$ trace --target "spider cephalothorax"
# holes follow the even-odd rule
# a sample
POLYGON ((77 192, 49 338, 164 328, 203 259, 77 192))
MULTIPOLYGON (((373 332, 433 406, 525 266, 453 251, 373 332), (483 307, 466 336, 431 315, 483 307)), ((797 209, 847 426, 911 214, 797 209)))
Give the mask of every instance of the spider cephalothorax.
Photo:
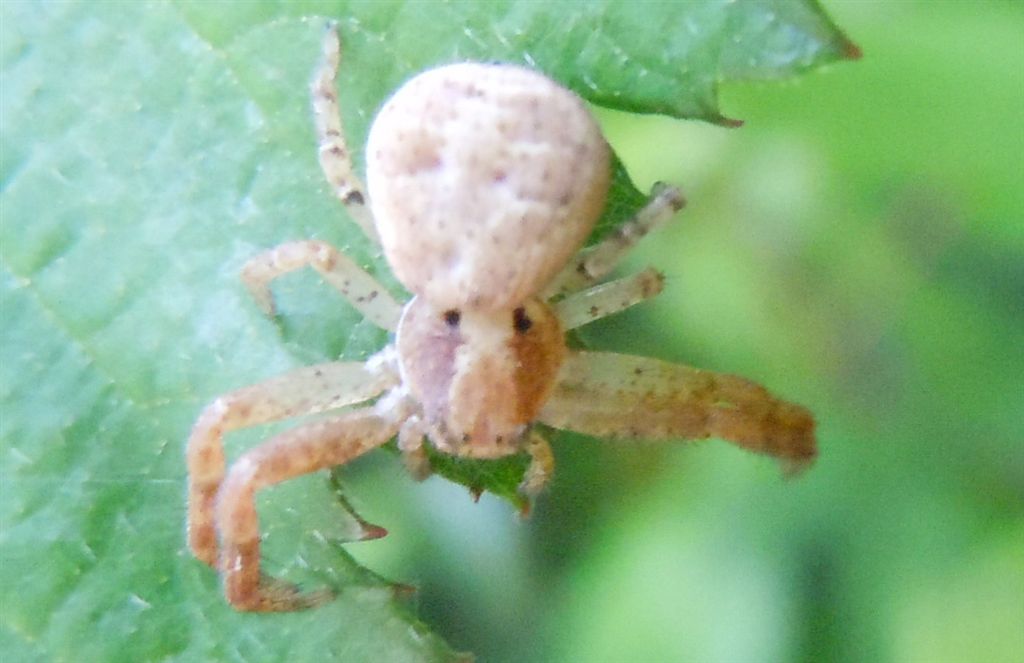
POLYGON ((516 452, 528 425, 535 420, 554 385, 566 351, 561 325, 551 307, 536 299, 528 300, 514 310, 482 311, 470 309, 438 311, 423 297, 416 297, 406 306, 399 325, 396 341, 402 378, 413 398, 419 402, 433 442, 440 450, 476 458, 496 458, 516 452))
POLYGON ((419 477, 430 472, 423 441, 445 453, 474 458, 497 458, 526 450, 532 459, 520 489, 529 496, 541 491, 554 469, 551 448, 531 426, 534 422, 597 436, 658 439, 699 439, 716 436, 799 467, 815 455, 814 422, 807 410, 776 398, 746 379, 641 357, 567 349, 565 332, 654 296, 663 288, 662 275, 651 269, 613 281, 601 282, 638 240, 681 208, 684 199, 674 187, 656 186, 647 205, 602 243, 580 250, 603 208, 610 181, 610 151, 587 107, 576 95, 539 73, 507 65, 460 64, 432 69, 408 81, 383 107, 372 125, 367 146, 367 192, 354 174, 343 137, 334 83, 339 61, 338 35, 332 26, 324 42, 324 59, 311 86, 322 167, 329 182, 367 236, 380 244, 392 270, 413 296, 404 306, 340 251, 320 241, 290 242, 252 258, 243 269, 244 282, 267 313, 274 312, 268 283, 282 274, 310 265, 370 320, 395 334, 395 341, 364 363, 334 362, 302 369, 219 397, 200 414, 188 441, 189 496, 188 537, 194 555, 222 572, 228 601, 243 610, 292 610, 311 606, 326 595, 301 595, 290 586, 261 575, 255 493, 266 486, 348 461, 396 437, 409 469, 419 477), (228 431, 277 420, 339 409, 337 413, 287 430, 244 454, 226 471, 221 437, 228 431))

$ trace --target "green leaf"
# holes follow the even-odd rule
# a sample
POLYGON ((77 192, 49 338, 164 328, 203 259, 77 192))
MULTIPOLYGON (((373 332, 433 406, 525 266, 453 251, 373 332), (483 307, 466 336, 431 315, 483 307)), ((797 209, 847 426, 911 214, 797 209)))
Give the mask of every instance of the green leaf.
MULTIPOLYGON (((534 63, 599 104, 722 121, 714 99, 716 82, 730 78, 779 76, 839 57, 850 48, 812 3, 565 4, 535 3, 266 3, 5 3, 1 4, 0 179, 2 183, 0 368, 2 493, 0 497, 0 648, 16 659, 133 660, 450 660, 458 655, 424 628, 385 581, 359 567, 340 545, 353 529, 321 475, 297 480, 267 493, 260 506, 270 572, 339 591, 340 598, 315 611, 269 617, 235 613, 223 601, 215 574, 191 558, 184 546, 184 439, 201 406, 219 393, 316 360, 366 357, 387 339, 308 274, 285 278, 277 288, 281 323, 264 319, 242 291, 236 273, 247 256, 287 239, 319 237, 346 249, 395 291, 401 289, 329 193, 316 165, 306 88, 327 16, 340 18, 345 47, 340 85, 350 139, 360 145, 375 107, 404 77, 433 63, 469 57, 534 63)), ((611 197, 609 219, 616 223, 638 206, 639 195, 621 172, 611 197)), ((472 485, 509 496, 510 472, 477 471, 472 485)), ((228 440, 230 457, 265 433, 257 430, 228 440)))
MULTIPOLYGON (((719 82, 787 77, 837 59, 860 57, 859 49, 840 32, 813 0, 799 1, 774 0, 706 0, 652 3, 570 1, 553 6, 549 3, 494 0, 485 3, 468 0, 440 3, 387 0, 350 5, 347 12, 337 12, 337 2, 302 2, 283 5, 280 10, 292 16, 340 14, 350 72, 374 71, 376 81, 363 81, 380 99, 415 70, 460 59, 508 61, 540 69, 599 105, 622 110, 729 123, 718 108, 717 89, 719 82)), ((193 0, 178 3, 197 31, 215 44, 227 43, 233 34, 264 23, 267 14, 252 3, 232 3, 226 6, 193 0)))

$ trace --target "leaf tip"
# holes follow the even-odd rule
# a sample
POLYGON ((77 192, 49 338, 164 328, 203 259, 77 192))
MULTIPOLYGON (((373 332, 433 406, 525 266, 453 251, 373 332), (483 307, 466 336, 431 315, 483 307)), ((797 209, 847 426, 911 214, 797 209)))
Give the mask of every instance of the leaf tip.
POLYGON ((388 530, 383 527, 369 523, 365 522, 361 523, 362 530, 360 540, 365 541, 373 540, 382 538, 388 535, 388 530))
POLYGON ((841 45, 843 58, 851 60, 858 60, 862 58, 863 52, 859 46, 851 40, 844 38, 841 45))

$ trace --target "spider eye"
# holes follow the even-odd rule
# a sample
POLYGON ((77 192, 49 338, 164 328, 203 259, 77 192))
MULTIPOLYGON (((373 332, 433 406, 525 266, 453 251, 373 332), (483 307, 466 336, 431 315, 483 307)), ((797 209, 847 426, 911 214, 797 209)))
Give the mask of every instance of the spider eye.
POLYGON ((444 313, 443 317, 445 322, 449 327, 454 328, 458 327, 460 321, 461 315, 459 311, 454 309, 450 309, 444 313))
POLYGON ((524 306, 514 309, 513 316, 514 329, 519 333, 525 333, 532 327, 533 322, 526 314, 524 306))

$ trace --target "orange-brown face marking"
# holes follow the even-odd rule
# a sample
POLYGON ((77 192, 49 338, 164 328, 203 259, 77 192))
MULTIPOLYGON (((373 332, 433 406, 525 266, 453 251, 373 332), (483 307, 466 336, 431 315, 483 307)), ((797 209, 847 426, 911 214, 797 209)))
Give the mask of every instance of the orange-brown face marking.
POLYGON ((553 386, 565 353, 562 329, 551 308, 537 299, 530 300, 514 310, 493 312, 436 310, 422 298, 415 298, 407 306, 399 326, 397 343, 403 376, 413 396, 421 403, 435 443, 441 448, 472 457, 500 457, 516 451, 526 426, 534 420, 553 386))
POLYGON ((535 301, 533 306, 519 308, 513 311, 513 327, 516 332, 509 341, 512 354, 516 359, 514 379, 518 417, 524 422, 532 422, 550 393, 566 351, 564 336, 560 323, 548 305, 535 301))

